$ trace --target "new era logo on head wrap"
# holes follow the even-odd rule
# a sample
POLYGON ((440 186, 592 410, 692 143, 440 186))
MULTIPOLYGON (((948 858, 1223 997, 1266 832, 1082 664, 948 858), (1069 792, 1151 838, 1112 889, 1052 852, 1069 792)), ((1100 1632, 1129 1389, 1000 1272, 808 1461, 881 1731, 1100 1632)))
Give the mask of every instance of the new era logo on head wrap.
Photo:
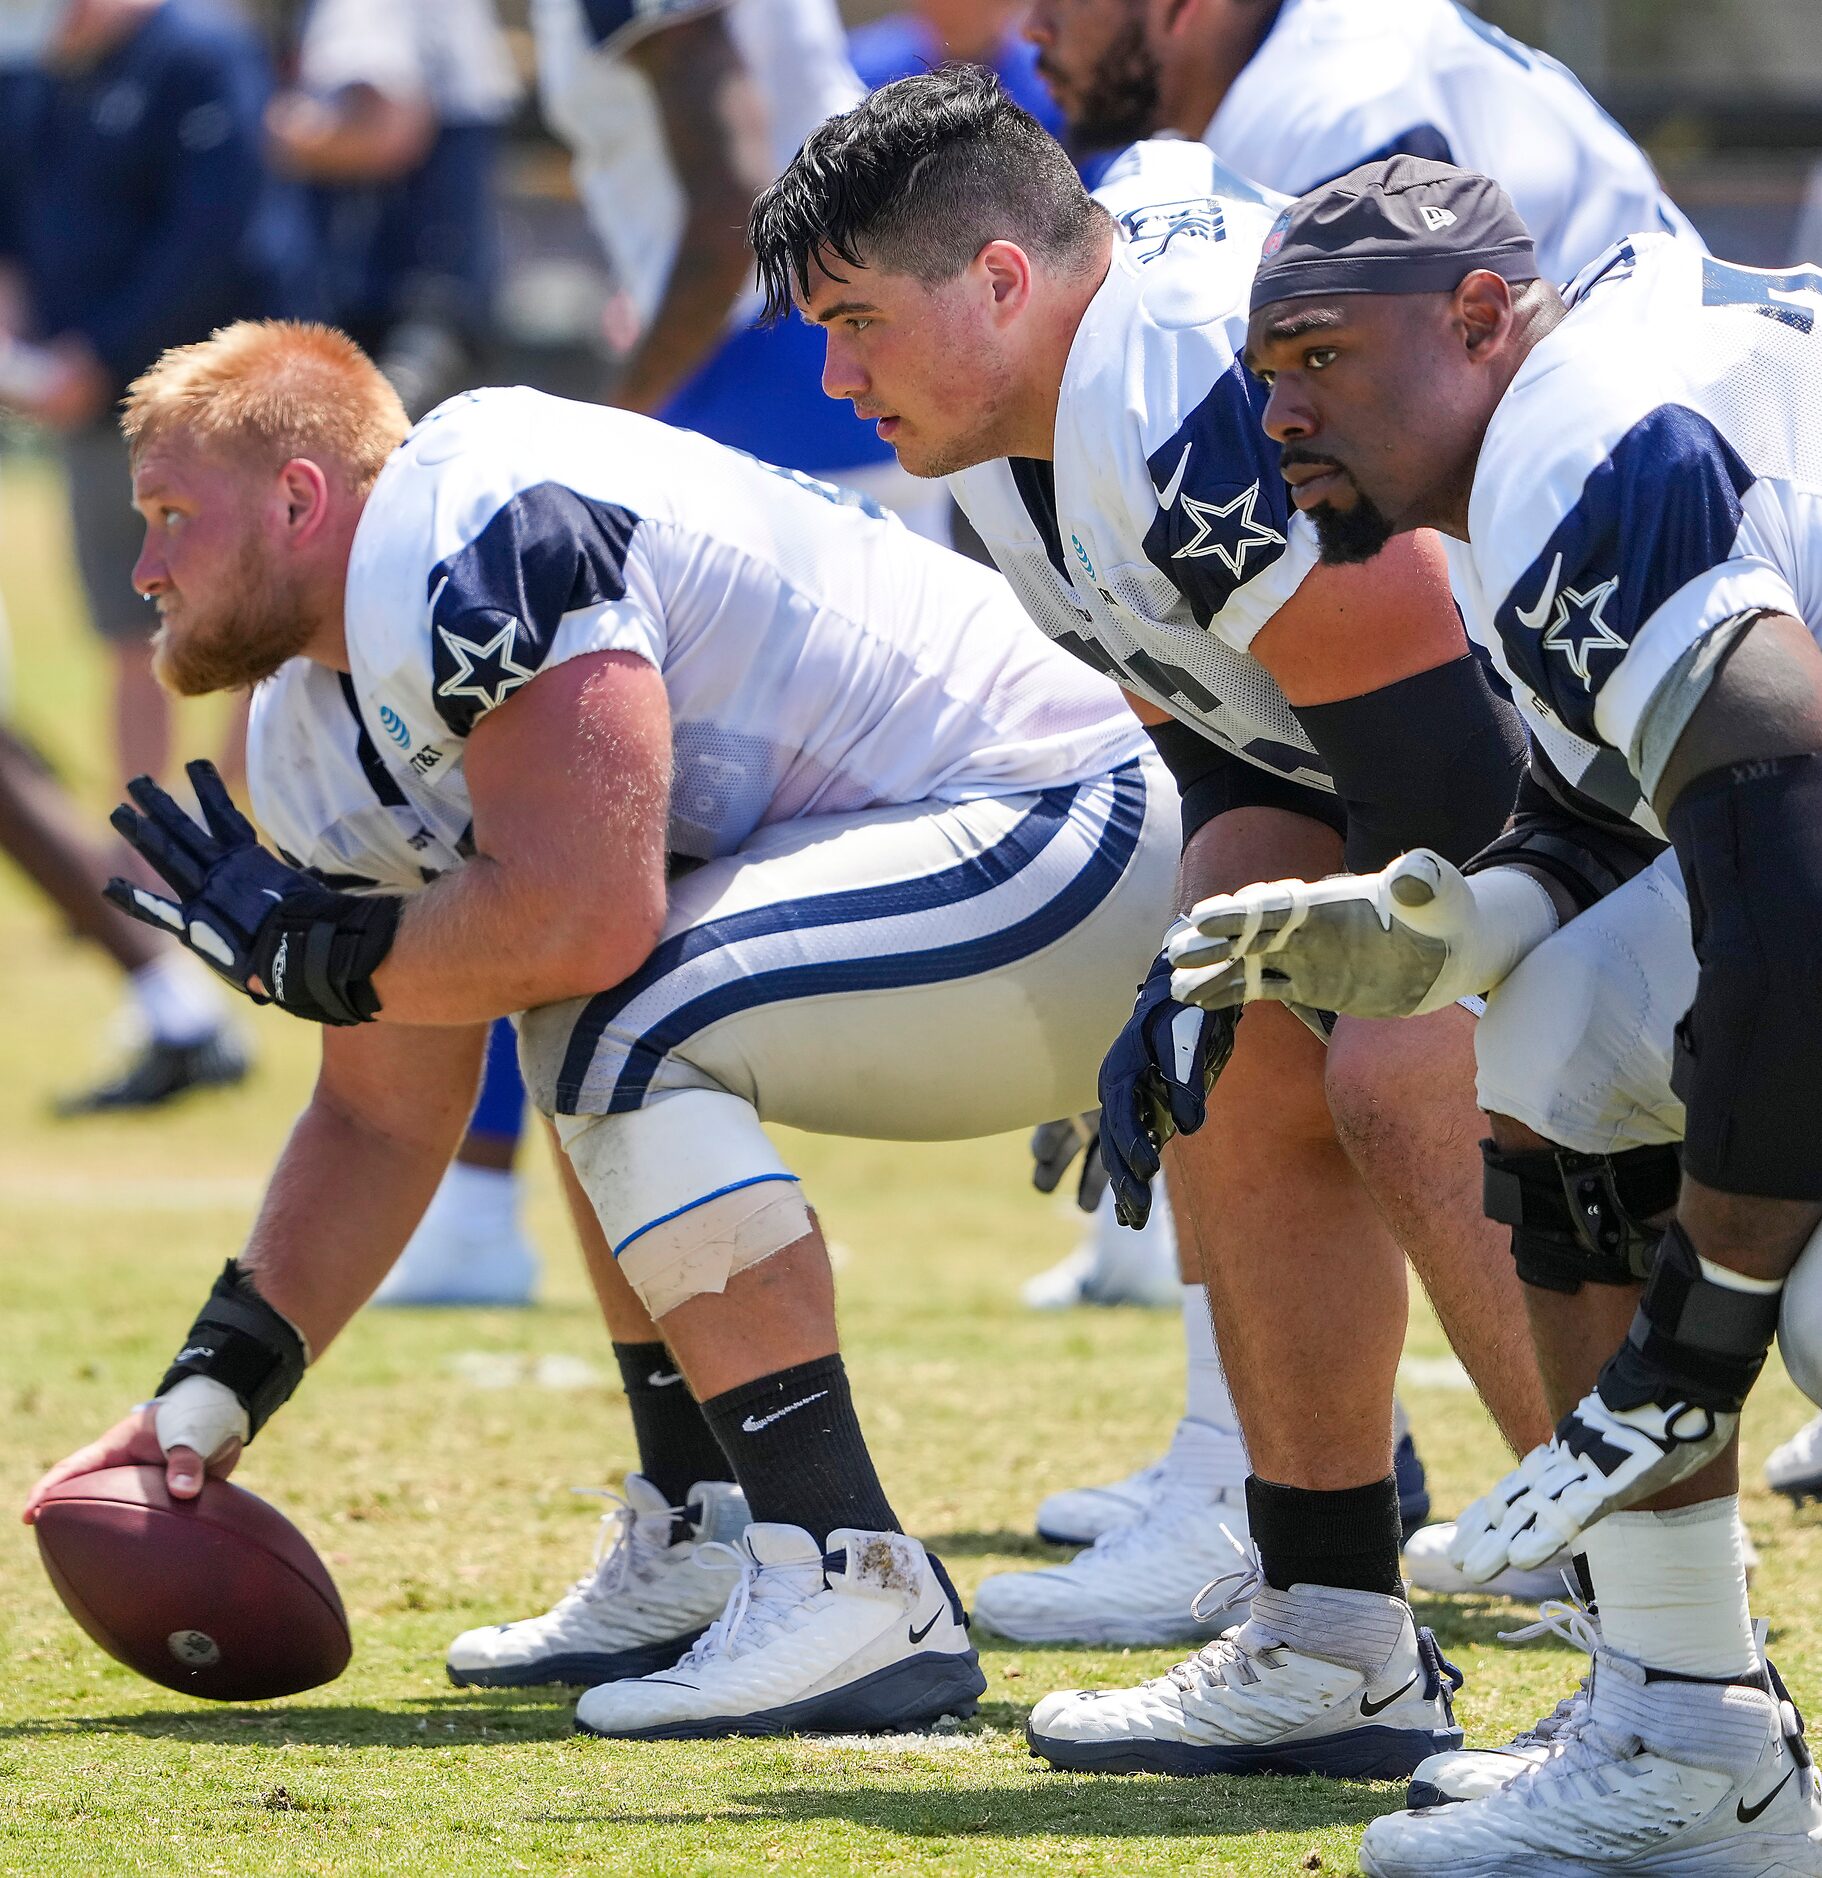
POLYGON ((1419 205, 1419 211, 1427 228, 1433 232, 1454 225, 1458 219, 1455 213, 1448 209, 1430 205, 1419 205))

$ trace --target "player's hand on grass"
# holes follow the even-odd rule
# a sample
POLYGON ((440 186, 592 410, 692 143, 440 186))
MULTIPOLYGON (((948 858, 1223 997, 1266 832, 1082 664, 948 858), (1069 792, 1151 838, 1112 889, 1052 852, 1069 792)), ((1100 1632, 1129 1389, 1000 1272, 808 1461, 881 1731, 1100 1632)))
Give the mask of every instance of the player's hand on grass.
MULTIPOLYGON (((49 1468, 30 1491, 22 1516, 25 1523, 32 1524, 48 1492, 66 1480, 118 1466, 165 1464, 167 1489, 174 1499, 194 1499, 201 1491, 205 1474, 221 1478, 229 1474, 239 1459, 243 1441, 236 1435, 212 1445, 207 1463, 194 1446, 175 1443, 167 1449, 158 1436, 159 1402, 141 1404, 97 1439, 49 1468)), ((209 1439, 199 1427, 194 1438, 209 1439)))
POLYGON ((1261 999, 1374 1018, 1409 1016, 1444 1007, 1462 993, 1442 981, 1454 950, 1476 917, 1475 901, 1462 874, 1440 855, 1418 848, 1376 874, 1262 883, 1204 900, 1194 907, 1167 944, 1174 997, 1207 1009, 1222 1009, 1261 999))
POLYGON ((1084 1213, 1095 1213, 1108 1185, 1108 1172, 1100 1150, 1101 1116, 1097 1109, 1085 1113, 1040 1124, 1031 1137, 1030 1149, 1033 1159, 1032 1185, 1041 1193, 1054 1193, 1079 1154, 1082 1160, 1075 1202, 1084 1213))
POLYGON ((109 880, 104 897, 130 916, 176 938, 255 1003, 274 1002, 294 1015, 333 1026, 366 1022, 380 1006, 368 980, 391 944, 399 903, 388 897, 364 898, 331 890, 261 846, 252 826, 237 808, 213 765, 199 760, 186 768, 204 818, 200 825, 148 776, 127 784, 134 806, 117 806, 111 824, 170 886, 171 898, 121 878, 109 880))
POLYGON ((1150 1184, 1160 1171, 1160 1150, 1174 1133, 1193 1134, 1206 1118, 1206 1095, 1233 1052, 1237 1010, 1204 1011, 1172 999, 1170 958, 1161 952, 1140 988, 1133 1014, 1107 1054, 1100 1071, 1101 1118, 1100 1149, 1114 1193, 1117 1220, 1130 1227, 1143 1226, 1151 1210, 1150 1184))

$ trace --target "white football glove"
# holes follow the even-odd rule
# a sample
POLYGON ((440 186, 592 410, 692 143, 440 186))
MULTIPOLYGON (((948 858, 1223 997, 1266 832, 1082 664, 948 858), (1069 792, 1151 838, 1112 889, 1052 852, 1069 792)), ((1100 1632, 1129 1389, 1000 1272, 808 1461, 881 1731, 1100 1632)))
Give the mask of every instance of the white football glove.
POLYGON ((1173 967, 1172 994, 1178 1001, 1216 1009, 1262 998, 1374 1019, 1426 1014, 1491 987, 1557 926, 1557 913, 1544 886, 1529 874, 1499 867, 1469 879, 1433 850, 1416 849, 1374 875, 1257 884, 1203 901, 1192 909, 1166 947, 1173 967))

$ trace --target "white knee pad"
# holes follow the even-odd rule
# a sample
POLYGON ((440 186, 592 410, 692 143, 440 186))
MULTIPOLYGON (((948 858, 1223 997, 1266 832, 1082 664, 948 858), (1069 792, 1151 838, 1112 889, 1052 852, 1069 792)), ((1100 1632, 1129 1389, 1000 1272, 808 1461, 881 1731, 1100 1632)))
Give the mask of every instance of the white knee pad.
POLYGON ((1793 1382, 1815 1403, 1822 1407, 1822 1227, 1806 1243, 1787 1281, 1782 1298, 1778 1339, 1783 1360, 1793 1382))
POLYGON ((620 1114, 555 1116, 559 1137, 627 1280, 655 1320, 694 1296, 721 1293, 735 1274, 776 1254, 809 1233, 812 1222, 796 1178, 784 1165, 747 1101, 722 1091, 688 1090, 657 1098, 640 1110, 620 1114))

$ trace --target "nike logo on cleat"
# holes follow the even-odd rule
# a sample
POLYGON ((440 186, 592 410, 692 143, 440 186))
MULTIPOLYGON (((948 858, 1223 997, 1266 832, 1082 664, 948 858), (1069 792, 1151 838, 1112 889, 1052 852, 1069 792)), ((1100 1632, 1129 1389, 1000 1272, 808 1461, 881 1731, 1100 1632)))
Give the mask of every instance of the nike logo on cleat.
POLYGON ((1363 1693, 1360 1705, 1360 1711, 1363 1716, 1370 1717, 1376 1715, 1388 1708, 1414 1687, 1418 1679, 1416 1674, 1411 1679, 1390 1696, 1380 1701, 1376 1702, 1363 1693))
POLYGON ((908 1626, 910 1642, 915 1645, 920 1643, 928 1636, 941 1615, 940 1610, 920 1629, 908 1626))
POLYGON ((824 1389, 763 1417, 746 1416, 741 1424, 743 1432, 755 1433, 800 1408, 827 1396, 829 1392, 824 1389))
POLYGON ((1796 1769, 1792 1768, 1763 1799, 1749 1808, 1742 1796, 1736 1809, 1738 1821, 1743 1824, 1752 1823, 1763 1813, 1794 1776, 1796 1769))

